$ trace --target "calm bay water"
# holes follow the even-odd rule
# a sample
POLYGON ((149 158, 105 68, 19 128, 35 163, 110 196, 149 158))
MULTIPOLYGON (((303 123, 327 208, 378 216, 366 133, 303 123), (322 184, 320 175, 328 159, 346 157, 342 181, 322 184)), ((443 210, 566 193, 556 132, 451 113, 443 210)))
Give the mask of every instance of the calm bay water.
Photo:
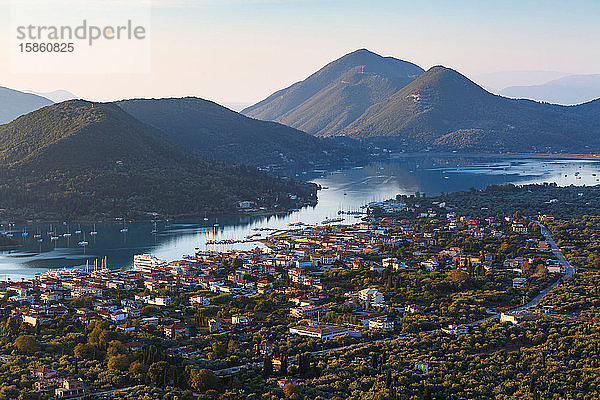
POLYGON ((290 229, 289 223, 317 224, 328 218, 345 217, 344 224, 359 221, 352 215, 338 215, 338 210, 355 211, 366 203, 389 199, 398 194, 411 194, 417 192, 432 194, 485 187, 492 184, 513 183, 517 184, 554 182, 560 185, 595 185, 600 183, 600 161, 584 159, 547 159, 525 158, 497 159, 485 157, 431 156, 405 156, 389 161, 338 171, 312 171, 297 175, 300 179, 311 180, 325 187, 319 193, 316 207, 307 207, 284 216, 212 218, 205 220, 176 221, 152 223, 126 223, 127 232, 121 232, 124 223, 68 224, 34 224, 0 227, 0 231, 11 231, 13 238, 24 244, 18 251, 0 252, 0 279, 16 279, 32 277, 49 269, 90 264, 106 256, 110 267, 126 267, 131 265, 134 254, 150 252, 166 260, 178 259, 185 254, 193 254, 197 249, 204 250, 249 249, 261 245, 257 242, 228 245, 206 245, 205 240, 240 240, 259 233, 263 238, 271 232, 260 228, 290 229), (84 240, 90 243, 85 248, 77 244, 84 240), (51 240, 49 232, 55 232, 56 240, 51 240), (90 232, 96 230, 99 234, 91 236, 90 232), (65 237, 63 233, 70 233, 71 237, 65 237))

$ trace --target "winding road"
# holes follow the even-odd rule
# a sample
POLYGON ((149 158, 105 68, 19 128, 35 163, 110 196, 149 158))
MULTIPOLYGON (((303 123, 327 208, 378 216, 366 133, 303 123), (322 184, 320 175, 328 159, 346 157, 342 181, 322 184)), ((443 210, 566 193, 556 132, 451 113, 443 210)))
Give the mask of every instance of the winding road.
MULTIPOLYGON (((552 237, 550 233, 544 225, 537 221, 535 223, 539 226, 542 234, 550 247, 550 249, 559 262, 564 271, 563 276, 551 285, 548 287, 540 291, 538 295, 532 299, 529 303, 510 310, 509 312, 517 313, 522 312, 539 305, 544 296, 560 284, 562 280, 571 278, 575 271, 575 269, 568 261, 552 237)), ((499 314, 498 314, 470 323, 469 326, 475 326, 492 319, 496 318, 499 314)))

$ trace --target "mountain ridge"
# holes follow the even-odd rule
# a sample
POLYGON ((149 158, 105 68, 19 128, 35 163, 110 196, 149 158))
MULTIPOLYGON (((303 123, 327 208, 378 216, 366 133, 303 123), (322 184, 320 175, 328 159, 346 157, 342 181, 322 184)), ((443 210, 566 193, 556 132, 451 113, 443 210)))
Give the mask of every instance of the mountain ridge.
POLYGON ((50 104, 55 104, 51 100, 36 94, 27 93, 4 87, 0 87, 0 125, 8 123, 21 116, 50 104))
POLYGON ((600 74, 590 74, 588 75, 570 75, 556 79, 537 85, 518 85, 506 87, 498 93, 504 96, 514 98, 522 98, 562 105, 576 105, 591 101, 600 98, 600 74))
MULTIPOLYGON (((597 103, 592 102, 571 107, 543 103, 525 99, 512 99, 491 93, 457 71, 440 65, 431 68, 407 80, 405 85, 394 90, 367 91, 350 96, 336 95, 331 91, 330 80, 322 80, 321 85, 305 85, 310 80, 317 82, 319 77, 331 73, 338 85, 343 79, 338 72, 342 71, 357 79, 357 70, 365 59, 382 61, 384 58, 366 50, 358 50, 328 64, 304 80, 277 92, 244 111, 245 114, 260 118, 277 120, 322 137, 347 137, 377 146, 403 151, 437 150, 442 151, 531 152, 575 152, 580 153, 600 151, 600 110, 597 103), (293 96, 300 91, 314 95, 298 105, 293 102, 293 96), (336 96, 341 99, 332 108, 328 103, 329 99, 336 96), (379 93, 379 98, 369 97, 369 93, 379 93), (360 111, 348 118, 349 110, 360 111)), ((365 85, 371 90, 374 86, 365 85)))
POLYGON ((294 168, 309 167, 317 163, 330 163, 341 162, 347 156, 346 150, 301 131, 276 122, 259 120, 245 116, 211 101, 195 97, 183 98, 141 99, 122 100, 114 103, 135 118, 164 132, 180 144, 204 156, 234 163, 263 167, 276 165, 294 168))
POLYGON ((596 110, 596 103, 591 103, 584 107, 576 106, 569 107, 541 103, 529 100, 510 99, 490 93, 457 71, 441 66, 436 66, 427 71, 414 81, 384 101, 373 106, 351 125, 339 134, 356 138, 397 137, 414 146, 431 147, 447 150, 531 151, 555 151, 581 149, 600 145, 599 118, 592 110, 596 110))
POLYGON ((370 106, 397 91, 423 72, 422 68, 409 62, 390 57, 384 57, 364 49, 359 49, 329 63, 305 79, 275 93, 254 105, 243 110, 242 113, 255 118, 280 122, 284 124, 318 136, 328 136, 346 126, 359 116, 370 106))
POLYGON ((173 141, 162 132, 139 121, 113 103, 94 103, 81 100, 73 100, 42 108, 0 127, 0 203, 18 215, 40 218, 57 217, 67 218, 124 216, 141 217, 152 211, 165 215, 200 215, 205 212, 217 213, 236 212, 236 202, 248 200, 271 205, 279 198, 282 208, 296 205, 288 199, 287 193, 296 193, 301 202, 314 199, 314 186, 271 177, 250 167, 227 165, 221 162, 199 157, 173 141))

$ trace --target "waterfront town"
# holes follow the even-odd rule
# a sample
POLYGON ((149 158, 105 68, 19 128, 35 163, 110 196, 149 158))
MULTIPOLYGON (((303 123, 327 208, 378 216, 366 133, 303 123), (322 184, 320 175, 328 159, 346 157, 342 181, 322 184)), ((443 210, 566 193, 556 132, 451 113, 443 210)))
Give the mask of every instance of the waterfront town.
MULTIPOLYGON (((131 398, 155 398, 158 392, 177 398, 231 398, 265 392, 276 397, 300 398, 302 391, 313 390, 303 398, 332 398, 348 389, 320 380, 330 369, 358 364, 381 370, 386 354, 360 350, 426 335, 438 337, 439 342, 461 341, 482 329, 517 329, 521 325, 555 318, 552 306, 544 306, 544 295, 574 273, 574 268, 567 262, 543 224, 554 221, 552 216, 525 217, 518 214, 477 218, 457 215, 448 204, 435 202, 426 204, 406 198, 370 204, 355 225, 325 224, 310 226, 299 223, 284 231, 276 231, 254 250, 218 252, 202 251, 169 262, 147 254, 135 255, 132 269, 105 269, 103 260, 78 268, 51 270, 31 280, 2 282, 0 375, 21 374, 17 384, 5 383, 0 390, 0 398, 93 398, 122 395, 131 398), (339 352, 350 357, 342 361, 335 357, 339 352)), ((424 353, 413 359, 407 356, 402 367, 419 380, 443 368, 439 354, 424 353)), ((399 394, 389 381, 388 393, 399 394)), ((405 381, 405 392, 413 390, 405 381)), ((2 382, 14 382, 7 375, 2 382)))

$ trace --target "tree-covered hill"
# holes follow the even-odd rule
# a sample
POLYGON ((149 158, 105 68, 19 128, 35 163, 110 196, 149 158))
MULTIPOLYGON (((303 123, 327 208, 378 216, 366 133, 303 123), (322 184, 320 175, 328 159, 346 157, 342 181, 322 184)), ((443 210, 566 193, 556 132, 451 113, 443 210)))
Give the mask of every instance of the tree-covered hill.
POLYGON ((25 216, 75 218, 114 216, 138 216, 150 211, 168 215, 196 215, 206 212, 235 212, 237 201, 250 200, 266 205, 297 206, 289 198, 289 194, 297 194, 300 202, 314 199, 314 189, 312 185, 274 178, 249 167, 237 167, 199 157, 173 141, 164 133, 137 120, 113 104, 101 104, 82 101, 68 101, 38 110, 0 127, 0 207, 25 216))
POLYGON ((245 115, 265 120, 276 121, 318 136, 326 136, 334 134, 350 124, 372 105, 383 100, 411 82, 424 71, 414 64, 391 57, 384 57, 364 49, 360 49, 344 56, 330 63, 304 80, 277 92, 260 102, 242 111, 245 115))
POLYGON ((487 152, 581 153, 591 154, 600 152, 600 100, 573 106, 562 106, 528 100, 511 99, 490 93, 456 71, 442 66, 436 66, 425 72, 417 66, 391 57, 382 57, 366 50, 358 50, 330 63, 306 79, 273 94, 264 100, 244 110, 243 114, 266 120, 277 121, 315 135, 326 137, 343 136, 365 141, 369 144, 395 150, 412 151, 432 150, 437 151, 487 152))
POLYGON ((523 100, 510 99, 491 94, 454 70, 438 66, 432 68, 411 83, 387 99, 373 106, 352 124, 340 133, 354 138, 375 138, 380 137, 395 138, 409 146, 457 150, 531 152, 594 152, 600 150, 600 102, 568 107, 523 100))
POLYGON ((213 102, 199 98, 189 97, 187 98, 141 99, 124 100, 116 103, 120 107, 140 121, 159 129, 187 148, 207 157, 234 163, 263 167, 273 165, 296 169, 309 167, 315 164, 342 162, 346 157, 352 157, 353 152, 347 149, 293 128, 274 122, 263 121, 250 118, 221 106, 213 102))

